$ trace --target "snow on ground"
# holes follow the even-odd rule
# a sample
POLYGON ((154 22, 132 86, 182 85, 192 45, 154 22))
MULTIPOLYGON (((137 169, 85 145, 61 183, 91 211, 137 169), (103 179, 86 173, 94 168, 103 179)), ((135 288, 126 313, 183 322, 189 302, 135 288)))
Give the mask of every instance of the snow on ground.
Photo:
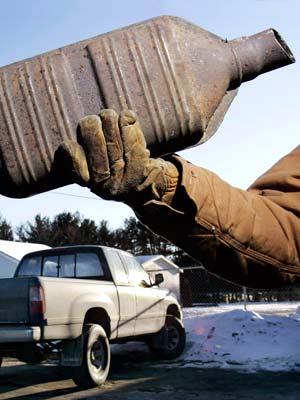
MULTIPOLYGON (((173 361, 160 364, 161 366, 192 367, 207 368, 211 367, 230 368, 247 371, 267 370, 278 371, 295 370, 300 371, 300 311, 296 309, 298 304, 284 303, 271 305, 261 304, 252 304, 245 311, 242 305, 207 307, 196 307, 184 309, 184 323, 187 335, 186 349, 179 359, 173 361), (274 315, 280 313, 287 315, 274 315)), ((125 345, 124 350, 136 349, 142 345, 134 344, 125 345)), ((118 351, 122 348, 118 346, 114 349, 118 351)))
POLYGON ((264 370, 280 371, 285 370, 300 370, 300 314, 295 313, 289 316, 262 314, 252 311, 240 309, 231 309, 223 311, 201 313, 201 309, 186 309, 184 322, 187 333, 187 346, 182 358, 182 366, 216 367, 241 369, 249 371, 264 370))
POLYGON ((241 303, 221 304, 214 306, 207 306, 187 308, 183 308, 184 315, 194 313, 198 315, 205 315, 241 309, 242 310, 246 309, 251 311, 255 311, 259 313, 268 314, 277 314, 286 315, 290 314, 295 313, 297 309, 300 304, 299 302, 274 302, 270 303, 266 302, 253 302, 245 304, 241 303))

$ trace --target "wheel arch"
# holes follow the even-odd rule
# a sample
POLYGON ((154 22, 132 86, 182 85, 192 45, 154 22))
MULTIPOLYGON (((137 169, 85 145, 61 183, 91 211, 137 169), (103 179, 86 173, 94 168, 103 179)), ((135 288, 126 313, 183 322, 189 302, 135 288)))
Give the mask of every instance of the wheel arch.
POLYGON ((87 324, 97 324, 102 326, 108 338, 110 338, 111 332, 111 321, 109 316, 106 310, 102 308, 97 307, 93 307, 88 310, 85 315, 83 325, 84 326, 87 324))
POLYGON ((179 308, 176 304, 170 304, 167 309, 167 313, 166 314, 170 316, 173 316, 181 320, 182 318, 182 314, 179 308))

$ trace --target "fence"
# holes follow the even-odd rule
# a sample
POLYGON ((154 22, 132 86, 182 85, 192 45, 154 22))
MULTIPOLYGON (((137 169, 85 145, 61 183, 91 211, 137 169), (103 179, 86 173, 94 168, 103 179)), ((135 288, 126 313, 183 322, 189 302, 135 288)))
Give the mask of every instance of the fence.
POLYGON ((239 303, 243 302, 247 303, 256 302, 283 302, 300 301, 300 290, 294 287, 274 290, 265 289, 249 289, 229 282, 210 274, 201 266, 197 267, 188 267, 183 269, 180 275, 180 291, 182 304, 187 307, 204 304, 212 305, 222 303, 239 303))

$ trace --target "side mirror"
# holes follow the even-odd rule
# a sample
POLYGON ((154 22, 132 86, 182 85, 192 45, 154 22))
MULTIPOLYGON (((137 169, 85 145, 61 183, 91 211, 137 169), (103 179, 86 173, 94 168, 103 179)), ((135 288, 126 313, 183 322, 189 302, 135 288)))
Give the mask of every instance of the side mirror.
POLYGON ((164 281, 164 277, 162 273, 159 273, 155 275, 155 285, 159 285, 160 284, 164 281))

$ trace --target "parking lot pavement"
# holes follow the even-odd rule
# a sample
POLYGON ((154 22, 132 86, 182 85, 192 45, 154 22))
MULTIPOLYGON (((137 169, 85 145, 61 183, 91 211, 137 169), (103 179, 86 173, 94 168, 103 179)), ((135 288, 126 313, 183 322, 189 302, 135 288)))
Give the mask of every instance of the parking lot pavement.
POLYGON ((82 390, 75 386, 70 378, 70 370, 49 364, 31 366, 23 364, 11 359, 5 362, 0 371, 0 399, 15 399, 19 400, 40 399, 58 399, 71 400, 75 399, 134 400, 183 400, 221 400, 242 399, 269 400, 294 400, 299 399, 300 387, 299 373, 294 372, 274 373, 270 372, 248 373, 242 373, 232 370, 210 369, 191 368, 161 367, 149 361, 144 361, 140 358, 134 360, 124 357, 113 356, 112 366, 108 381, 102 387, 89 390, 82 390))

